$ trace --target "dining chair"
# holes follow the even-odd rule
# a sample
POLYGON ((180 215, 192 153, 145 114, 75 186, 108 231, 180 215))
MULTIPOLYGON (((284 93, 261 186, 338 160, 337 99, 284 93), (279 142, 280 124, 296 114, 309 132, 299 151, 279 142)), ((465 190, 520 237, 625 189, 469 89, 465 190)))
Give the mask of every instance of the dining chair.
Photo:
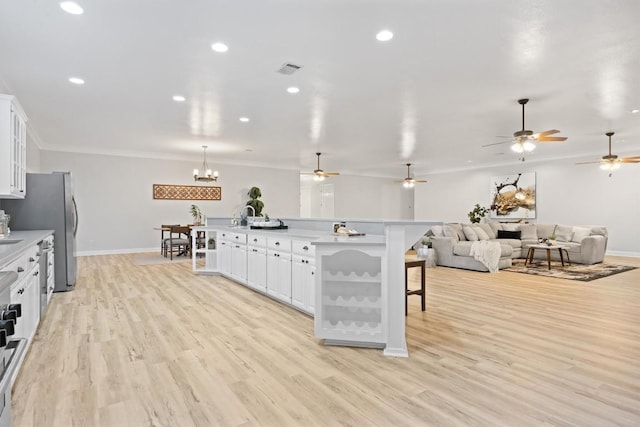
POLYGON ((165 250, 166 242, 169 238, 165 238, 165 232, 169 232, 171 227, 179 226, 179 224, 162 224, 161 227, 161 254, 165 255, 166 258, 165 250))
POLYGON ((165 239, 164 252, 165 257, 169 254, 171 261, 173 258, 173 252, 177 253, 177 256, 184 255, 189 255, 190 251, 190 234, 191 228, 187 226, 174 225, 169 227, 169 235, 168 239, 165 239))

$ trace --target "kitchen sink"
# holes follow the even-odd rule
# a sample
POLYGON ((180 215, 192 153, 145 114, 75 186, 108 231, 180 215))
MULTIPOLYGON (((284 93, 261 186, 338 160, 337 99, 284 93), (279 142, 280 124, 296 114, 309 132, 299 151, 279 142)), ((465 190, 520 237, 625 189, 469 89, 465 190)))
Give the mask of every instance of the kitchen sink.
POLYGON ((0 245, 13 244, 21 242, 23 240, 11 239, 0 239, 0 245))

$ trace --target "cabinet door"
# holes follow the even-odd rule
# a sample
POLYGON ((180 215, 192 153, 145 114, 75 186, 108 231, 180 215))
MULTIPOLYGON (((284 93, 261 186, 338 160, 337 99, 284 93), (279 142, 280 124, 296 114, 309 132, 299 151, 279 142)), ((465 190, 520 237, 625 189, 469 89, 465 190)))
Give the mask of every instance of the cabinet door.
POLYGON ((219 260, 218 258, 220 273, 227 275, 231 275, 231 243, 225 240, 221 240, 219 243, 219 248, 218 252, 219 260))
POLYGON ((306 264, 307 271, 306 272, 306 276, 307 280, 305 290, 306 288, 306 301, 305 299, 306 308, 305 308, 307 312, 313 315, 315 312, 315 304, 316 268, 314 264, 306 264))
POLYGON ((267 259, 267 294, 277 297, 279 294, 279 273, 278 264, 279 266, 278 254, 273 252, 268 252, 267 259))
POLYGON ((306 305, 305 302, 306 297, 305 294, 306 270, 306 264, 303 262, 304 260, 297 257, 293 259, 291 269, 291 299, 292 305, 304 310, 306 305))
POLYGON ((247 277, 247 249, 246 245, 241 245, 233 243, 231 251, 231 276, 242 283, 246 283, 247 277))
POLYGON ((250 287, 266 292, 267 274, 267 259, 266 252, 264 249, 248 247, 247 265, 247 283, 250 287))
POLYGON ((292 302, 291 295, 292 297, 291 265, 291 259, 288 255, 286 258, 284 254, 281 253, 278 259, 278 280, 279 298, 284 301, 288 303, 292 302))
POLYGON ((27 335, 30 339, 34 335, 40 320, 40 283, 39 268, 35 268, 30 274, 27 280, 27 285, 25 289, 25 296, 26 294, 25 302, 28 306, 28 309, 26 313, 23 312, 23 318, 26 325, 25 327, 27 335))

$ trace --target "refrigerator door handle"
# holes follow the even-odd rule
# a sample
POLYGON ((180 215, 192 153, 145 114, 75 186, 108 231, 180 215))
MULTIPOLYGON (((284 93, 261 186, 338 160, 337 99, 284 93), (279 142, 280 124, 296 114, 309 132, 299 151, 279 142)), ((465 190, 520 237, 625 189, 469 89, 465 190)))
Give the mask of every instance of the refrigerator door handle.
POLYGON ((72 197, 73 213, 73 234, 74 238, 76 237, 78 226, 78 216, 77 205, 75 199, 75 197, 72 197))

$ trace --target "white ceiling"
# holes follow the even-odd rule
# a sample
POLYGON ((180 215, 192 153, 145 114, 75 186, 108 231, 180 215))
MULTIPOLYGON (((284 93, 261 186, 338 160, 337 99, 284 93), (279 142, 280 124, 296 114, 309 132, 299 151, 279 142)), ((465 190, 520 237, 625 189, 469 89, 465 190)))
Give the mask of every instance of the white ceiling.
POLYGON ((540 144, 527 161, 582 155, 596 160, 608 150, 605 132, 614 129, 613 152, 640 155, 640 115, 629 111, 640 106, 640 1, 636 0, 385 0, 108 0, 77 0, 86 12, 79 17, 62 12, 56 0, 5 0, 0 2, 0 77, 26 110, 32 129, 43 149, 201 160, 203 144, 208 144, 209 163, 253 164, 313 171, 316 151, 324 152, 320 165, 327 171, 404 178, 408 161, 416 175, 493 164, 519 163, 507 144, 484 148, 480 146, 504 140, 521 126, 520 98, 528 98, 526 128, 535 131, 559 129, 567 142, 540 144), (287 61, 303 66, 291 77, 276 72, 287 61), (377 32, 384 28, 394 31, 395 37, 385 44, 374 39, 377 32), (209 46, 219 40, 230 46, 227 54, 214 53, 209 46), (66 81, 70 76, 81 76, 87 83, 79 87, 66 81), (186 103, 173 102, 174 94, 186 95, 186 103), (287 94, 287 86, 299 86, 300 94, 287 94), (250 123, 240 123, 240 116, 250 117, 250 123))

